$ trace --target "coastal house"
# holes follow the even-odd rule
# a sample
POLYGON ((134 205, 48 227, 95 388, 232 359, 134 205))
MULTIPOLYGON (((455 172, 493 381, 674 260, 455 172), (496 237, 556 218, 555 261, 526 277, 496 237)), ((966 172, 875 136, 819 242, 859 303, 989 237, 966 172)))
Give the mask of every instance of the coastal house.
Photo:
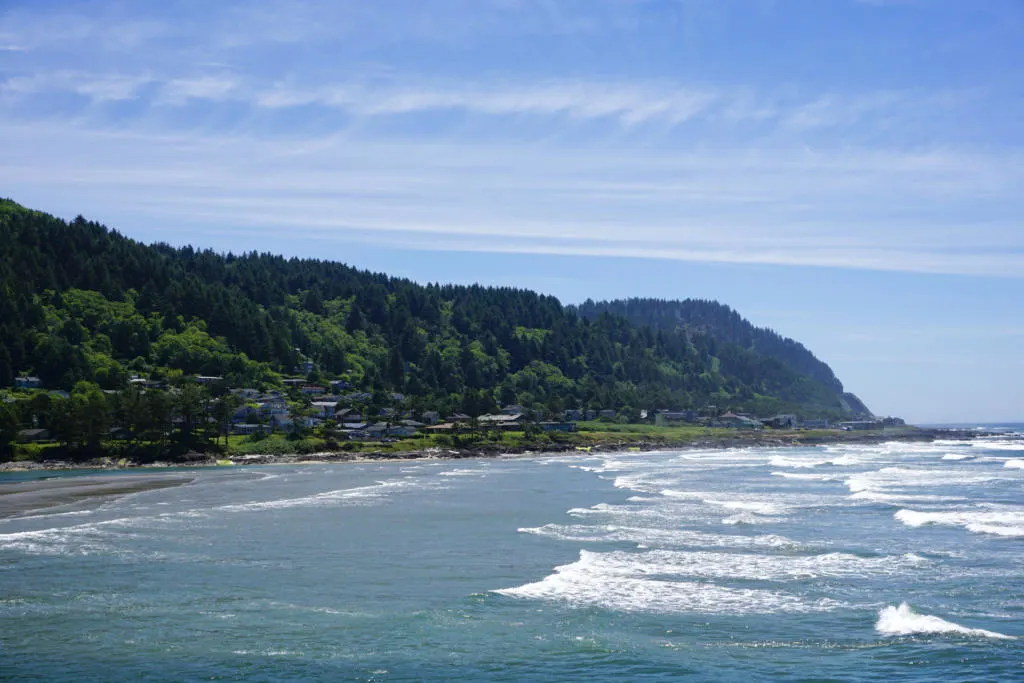
POLYGON ((326 393, 326 388, 320 385, 306 384, 307 385, 302 385, 300 389, 303 394, 311 396, 322 395, 326 393))
POLYGON ((733 413, 729 411, 718 417, 718 424, 728 428, 739 429, 758 430, 762 429, 762 425, 760 421, 751 418, 746 416, 733 413))
POLYGON ((460 413, 455 413, 445 418, 446 422, 460 423, 461 422, 468 422, 473 419, 468 415, 460 413))
POLYGON ((336 410, 337 402, 331 401, 314 401, 311 405, 316 415, 323 419, 333 418, 336 410))
POLYGON ((242 405, 233 412, 232 417, 232 422, 249 422, 258 417, 260 411, 258 408, 251 405, 242 405))
POLYGON ((250 435, 266 431, 266 427, 264 425, 252 423, 236 423, 238 424, 233 424, 231 429, 232 433, 239 435, 250 435))
POLYGON ((381 439, 385 437, 389 434, 389 426, 385 423, 375 423, 367 426, 364 431, 365 431, 370 439, 381 439))
POLYGON ((420 417, 423 422, 427 424, 432 425, 436 424, 440 422, 440 416, 439 412, 431 410, 432 411, 426 411, 421 414, 420 417))
POLYGON ((49 431, 45 429, 25 429, 19 431, 17 435, 17 441, 20 443, 30 443, 50 440, 51 436, 49 431))
POLYGON ((24 377, 16 377, 15 384, 17 388, 42 388, 42 382, 40 378, 33 376, 26 376, 24 377))
POLYGON ((612 409, 603 409, 597 412, 598 419, 615 419, 617 415, 616 411, 612 409))
POLYGON ((266 417, 277 417, 286 416, 288 412, 287 402, 282 399, 277 398, 265 401, 259 404, 260 414, 266 417))
POLYGON ((224 378, 220 376, 205 376, 199 375, 194 378, 200 384, 207 385, 219 382, 222 382, 224 378))
POLYGON ((804 429, 829 429, 829 421, 826 419, 809 419, 803 421, 800 426, 804 429))
POLYGON ((763 418, 760 421, 763 426, 775 429, 794 429, 798 423, 797 416, 790 414, 781 414, 768 418, 763 418))
POLYGON ((563 412, 564 419, 567 421, 578 421, 584 419, 584 411, 581 409, 568 409, 563 412))
POLYGON ((502 414, 509 415, 513 415, 525 413, 525 409, 521 405, 513 404, 504 406, 501 410, 502 414))
POLYGON ((844 430, 849 431, 864 431, 876 429, 881 429, 886 425, 880 420, 859 420, 855 421, 840 422, 839 427, 844 430))
POLYGON ((331 389, 334 391, 340 391, 351 388, 352 384, 345 380, 335 380, 330 382, 331 389))
POLYGON ((526 416, 520 413, 516 414, 489 414, 478 417, 477 422, 480 428, 487 429, 502 429, 509 430, 522 429, 527 422, 526 416))
POLYGON ((339 422, 343 423, 356 422, 363 422, 363 417, 355 408, 344 408, 337 410, 334 414, 334 419, 339 422))

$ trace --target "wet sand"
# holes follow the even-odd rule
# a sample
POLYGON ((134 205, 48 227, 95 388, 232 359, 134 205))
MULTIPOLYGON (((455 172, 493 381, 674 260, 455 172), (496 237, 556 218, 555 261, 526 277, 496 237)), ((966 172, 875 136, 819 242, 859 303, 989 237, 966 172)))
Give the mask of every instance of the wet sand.
POLYGON ((151 475, 126 475, 65 477, 0 484, 0 517, 8 517, 39 509, 71 504, 95 497, 119 496, 143 491, 184 485, 194 480, 192 476, 155 474, 151 475))

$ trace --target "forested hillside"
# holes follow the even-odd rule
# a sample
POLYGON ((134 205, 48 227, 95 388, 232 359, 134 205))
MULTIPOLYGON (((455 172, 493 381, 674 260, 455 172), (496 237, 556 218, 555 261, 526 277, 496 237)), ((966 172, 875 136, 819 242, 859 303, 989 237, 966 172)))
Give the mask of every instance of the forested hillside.
POLYGON ((743 376, 743 364, 733 364, 731 359, 749 354, 777 360, 794 373, 811 378, 833 392, 843 395, 843 400, 854 413, 866 414, 870 412, 856 396, 843 393, 843 385, 835 376, 831 368, 800 343, 780 335, 771 329, 756 327, 728 306, 714 301, 693 299, 673 300, 642 298, 596 302, 588 300, 574 309, 584 318, 594 319, 604 312, 620 316, 639 326, 650 326, 658 330, 682 332, 688 336, 709 335, 720 342, 720 355, 727 361, 723 372, 743 376), (726 346, 739 347, 728 352, 723 351, 726 346))
POLYGON ((121 389, 132 375, 159 379, 175 373, 223 376, 229 386, 274 386, 306 361, 314 363, 313 379, 345 379, 355 390, 404 392, 411 407, 481 414, 509 402, 550 414, 572 407, 610 408, 628 413, 644 408, 701 408, 708 404, 763 414, 788 409, 806 416, 843 414, 842 387, 831 371, 796 343, 756 329, 725 306, 728 321, 668 326, 655 313, 639 317, 635 311, 589 303, 576 311, 551 297, 520 289, 418 284, 325 261, 289 259, 269 254, 222 255, 208 250, 142 244, 79 216, 69 223, 0 199, 0 386, 12 386, 16 375, 38 375, 46 388, 70 389, 79 381, 96 382, 102 389, 121 389))

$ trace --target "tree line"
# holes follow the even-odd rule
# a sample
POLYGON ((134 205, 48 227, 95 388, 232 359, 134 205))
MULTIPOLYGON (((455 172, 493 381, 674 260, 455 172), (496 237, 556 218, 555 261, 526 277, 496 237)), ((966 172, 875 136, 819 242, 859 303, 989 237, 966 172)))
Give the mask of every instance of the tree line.
POLYGON ((223 376, 232 386, 279 387, 280 378, 312 363, 316 380, 343 379, 356 390, 404 392, 415 407, 476 412, 508 402, 550 412, 568 408, 699 408, 709 403, 760 412, 783 410, 826 416, 842 414, 841 385, 820 361, 809 363, 789 341, 759 333, 751 344, 735 338, 750 324, 726 307, 722 323, 678 329, 610 307, 564 307, 556 298, 521 289, 415 283, 323 260, 286 258, 265 253, 219 254, 209 250, 142 244, 81 216, 67 222, 0 199, 0 386, 11 386, 16 375, 36 374, 47 388, 71 390, 86 381, 106 390, 122 390, 130 376, 163 378, 172 372, 223 376))

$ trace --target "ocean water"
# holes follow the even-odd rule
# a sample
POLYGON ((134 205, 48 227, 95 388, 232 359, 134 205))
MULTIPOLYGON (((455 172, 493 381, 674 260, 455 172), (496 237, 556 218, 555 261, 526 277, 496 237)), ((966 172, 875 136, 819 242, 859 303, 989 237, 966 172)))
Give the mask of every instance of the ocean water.
POLYGON ((0 520, 0 680, 462 680, 466 681, 663 680, 1024 680, 1024 440, 1009 432, 991 439, 910 444, 610 454, 485 460, 291 466, 198 470, 193 484, 0 520))

